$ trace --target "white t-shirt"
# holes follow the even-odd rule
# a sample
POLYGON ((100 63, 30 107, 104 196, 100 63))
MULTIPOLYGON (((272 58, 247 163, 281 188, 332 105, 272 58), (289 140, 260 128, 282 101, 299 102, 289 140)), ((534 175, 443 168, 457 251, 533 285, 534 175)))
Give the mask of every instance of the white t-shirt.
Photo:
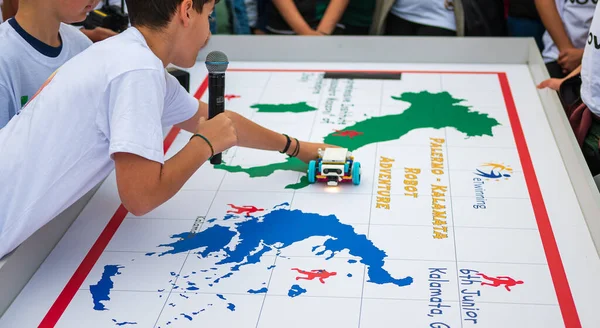
POLYGON ((19 113, 22 107, 36 92, 47 78, 57 69, 66 62, 90 46, 92 42, 75 27, 65 24, 60 25, 59 33, 63 44, 59 47, 52 47, 39 41, 22 29, 15 19, 11 18, 0 25, 0 74, 0 130, 4 127, 10 119, 19 113))
MULTIPOLYGON (((574 1, 566 0, 556 0, 557 9, 568 37, 575 48, 581 49, 585 46, 589 30, 593 17, 597 0, 578 0, 574 1)), ((558 60, 559 52, 558 48, 553 41, 547 30, 543 36, 544 49, 543 52, 543 58, 546 63, 558 60)))
POLYGON ((149 48, 142 35, 137 29, 131 28, 121 34, 94 45, 62 66, 22 111, 0 133, 0 187, 0 237, 0 258, 15 248, 32 234, 77 200, 106 177, 115 167, 111 156, 116 152, 126 152, 135 154, 155 162, 164 163, 162 126, 170 126, 191 118, 198 111, 198 101, 185 90, 174 77, 167 72, 160 61, 149 48))
POLYGON ((595 12, 595 17, 592 23, 583 55, 581 75, 582 81, 581 94, 582 100, 592 112, 599 116, 600 116, 600 6, 597 6, 595 12))
POLYGON ((445 0, 396 0, 391 10, 391 13, 405 20, 423 25, 435 26, 455 31, 456 29, 456 22, 453 9, 447 9, 445 6, 445 0))

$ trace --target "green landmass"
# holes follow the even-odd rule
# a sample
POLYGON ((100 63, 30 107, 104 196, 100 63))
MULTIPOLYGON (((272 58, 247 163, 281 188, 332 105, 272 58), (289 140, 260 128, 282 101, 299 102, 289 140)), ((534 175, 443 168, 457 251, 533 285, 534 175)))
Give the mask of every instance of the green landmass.
POLYGON ((306 187, 310 185, 309 180, 308 182, 308 177, 309 176, 305 175, 303 176, 302 176, 299 182, 295 184, 291 184, 286 186, 285 189, 289 189, 298 190, 306 187))
POLYGON ((393 96, 392 99, 411 103, 410 107, 400 114, 373 117, 356 123, 340 131, 331 133, 325 137, 324 143, 337 145, 353 151, 372 143, 396 140, 413 130, 424 128, 430 128, 439 129, 448 127, 456 129, 469 137, 488 135, 492 137, 492 128, 500 124, 497 120, 479 112, 473 111, 467 106, 459 104, 464 100, 453 98, 448 92, 434 93, 425 91, 418 93, 404 93, 399 96, 393 96), (351 138, 338 135, 345 131, 363 132, 351 138))
MULTIPOLYGON (((424 128, 430 128, 439 129, 448 127, 454 128, 469 137, 492 135, 492 128, 501 124, 497 120, 487 115, 474 111, 470 107, 459 104, 464 100, 453 98, 448 92, 434 93, 425 91, 418 93, 404 93, 391 99, 408 102, 412 105, 400 114, 372 117, 348 127, 340 131, 333 132, 324 138, 324 143, 331 144, 346 148, 352 151, 373 143, 396 140, 413 130, 424 128), (345 131, 353 131, 359 133, 342 133, 345 131)), ((225 170, 232 173, 244 172, 252 178, 269 176, 278 170, 285 170, 306 173, 308 168, 306 164, 296 158, 289 158, 285 161, 256 167, 244 168, 239 166, 218 165, 214 168, 225 170)), ((289 185, 284 188, 297 190, 309 185, 308 180, 305 174, 298 183, 289 185)), ((291 105, 260 105, 263 106, 292 106, 297 104, 291 105)))
POLYGON ((251 108, 257 108, 259 113, 282 113, 286 112, 297 113, 315 111, 317 110, 317 108, 310 106, 305 102, 300 102, 292 104, 256 104, 251 106, 251 108))
MULTIPOLYGON (((248 174, 250 178, 266 177, 269 176, 278 170, 291 171, 306 173, 308 169, 308 165, 297 158, 288 158, 283 162, 275 163, 266 165, 246 168, 239 166, 231 166, 224 164, 215 165, 215 169, 221 169, 231 173, 244 173, 248 174)), ((308 180, 305 175, 298 183, 286 186, 286 189, 293 189, 295 190, 303 188, 309 185, 308 180)))

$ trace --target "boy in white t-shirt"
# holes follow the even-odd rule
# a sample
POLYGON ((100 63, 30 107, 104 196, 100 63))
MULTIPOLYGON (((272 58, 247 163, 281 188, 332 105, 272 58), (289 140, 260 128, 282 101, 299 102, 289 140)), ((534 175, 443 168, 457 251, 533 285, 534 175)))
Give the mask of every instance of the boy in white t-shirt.
POLYGON ((197 55, 209 38, 209 16, 214 7, 214 0, 127 0, 132 27, 116 36, 95 44, 62 66, 42 87, 21 112, 0 133, 0 187, 0 227, 0 257, 11 251, 37 230, 77 200, 115 169, 119 195, 126 209, 134 215, 144 215, 175 195, 196 170, 214 154, 220 153, 235 145, 285 153, 305 161, 317 158, 318 148, 327 145, 303 142, 266 129, 233 112, 225 112, 206 122, 208 106, 191 96, 165 68, 170 63, 180 67, 191 67, 196 63, 197 55), (163 153, 163 126, 175 125, 195 134, 181 151, 166 162, 163 153))
POLYGON ((92 42, 76 28, 63 22, 69 23, 83 20, 96 4, 98 0, 81 0, 69 2, 68 6, 61 0, 30 0, 21 2, 16 15, 0 25, 0 81, 0 130, 4 127, 23 107, 51 74, 64 63, 90 46, 92 42))
POLYGON ((541 83, 538 87, 543 88, 547 87, 557 91, 559 90, 563 82, 581 73, 581 105, 571 108, 567 108, 567 114, 574 132, 591 172, 595 176, 600 174, 600 60, 600 6, 596 6, 594 17, 585 45, 584 52, 581 65, 575 69, 566 78, 552 78, 541 83))
POLYGON ((536 0, 536 5, 541 18, 547 30, 543 37, 544 46, 543 57, 550 75, 555 78, 563 78, 580 65, 590 26, 593 18, 597 0, 579 0, 575 1, 563 0, 536 0))

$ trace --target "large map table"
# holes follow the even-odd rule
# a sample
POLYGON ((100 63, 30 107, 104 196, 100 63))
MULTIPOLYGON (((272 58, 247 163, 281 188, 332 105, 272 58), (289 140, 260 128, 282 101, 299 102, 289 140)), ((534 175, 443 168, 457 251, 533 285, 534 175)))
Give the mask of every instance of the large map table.
MULTIPOLYGON (((0 327, 278 327, 597 327, 600 321, 596 314, 600 263, 593 239, 600 215, 598 195, 562 119, 554 95, 534 88, 544 74, 536 69, 540 54, 531 53, 527 63, 435 63, 374 60, 370 62, 295 59, 293 54, 276 60, 256 61, 234 52, 226 77, 226 107, 266 127, 305 140, 334 144, 350 149, 363 168, 361 185, 344 184, 337 187, 308 183, 306 163, 277 153, 235 147, 224 153, 222 165, 204 164, 173 199, 141 218, 129 214, 119 201, 114 173, 105 180, 0 319, 0 327)), ((207 72, 202 61, 190 70, 192 94, 207 102, 207 72)), ((164 146, 167 159, 175 154, 189 141, 190 134, 173 127, 166 136, 164 146)), ((531 46, 522 41, 510 45, 531 46)), ((225 46, 217 39, 213 47, 225 46)))

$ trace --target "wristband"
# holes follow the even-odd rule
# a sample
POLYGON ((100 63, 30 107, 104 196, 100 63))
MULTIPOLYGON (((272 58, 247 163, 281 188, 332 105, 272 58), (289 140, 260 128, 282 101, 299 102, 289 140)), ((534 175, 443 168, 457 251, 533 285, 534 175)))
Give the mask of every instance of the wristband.
POLYGON ((285 154, 289 149, 291 142, 291 140, 289 136, 285 134, 283 134, 287 139, 286 145, 283 151, 280 151, 280 153, 285 154))
POLYGON ((212 158, 214 155, 214 150, 212 145, 208 139, 202 135, 200 134, 195 134, 190 137, 190 141, 195 137, 199 137, 203 139, 209 146, 211 150, 211 155, 209 159, 213 159, 212 158))

